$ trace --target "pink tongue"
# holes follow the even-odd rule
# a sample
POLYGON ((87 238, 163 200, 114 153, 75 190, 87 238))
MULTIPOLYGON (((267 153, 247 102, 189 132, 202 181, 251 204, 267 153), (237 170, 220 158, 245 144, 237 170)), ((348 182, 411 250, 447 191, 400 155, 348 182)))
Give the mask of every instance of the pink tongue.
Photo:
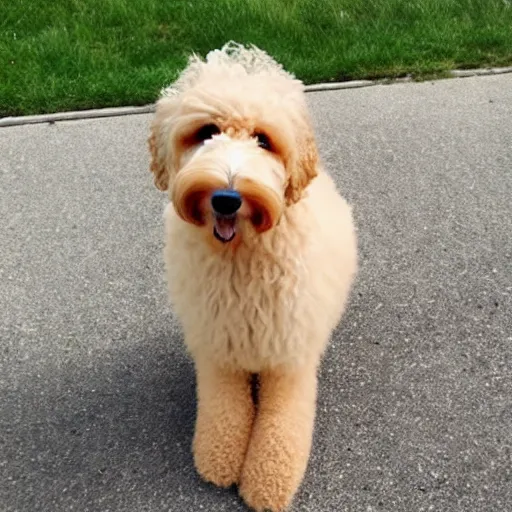
POLYGON ((227 241, 231 240, 235 234, 235 219, 227 219, 217 218, 215 222, 215 228, 217 232, 220 237, 227 241))

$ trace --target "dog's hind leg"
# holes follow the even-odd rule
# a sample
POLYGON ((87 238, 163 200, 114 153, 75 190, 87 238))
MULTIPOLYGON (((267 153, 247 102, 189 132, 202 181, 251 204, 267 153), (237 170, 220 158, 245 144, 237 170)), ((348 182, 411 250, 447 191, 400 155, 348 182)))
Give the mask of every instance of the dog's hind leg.
POLYGON ((290 503, 303 478, 308 462, 311 446, 315 414, 317 381, 315 364, 295 370, 276 370, 264 372, 260 375, 260 382, 258 410, 241 477, 240 494, 249 506, 258 511, 269 510, 276 512, 284 510, 290 503))
POLYGON ((198 406, 193 448, 196 469, 203 479, 222 487, 228 487, 233 484, 238 483, 246 453, 254 418, 254 407, 251 391, 251 374, 218 367, 205 358, 196 360, 196 367, 198 406))

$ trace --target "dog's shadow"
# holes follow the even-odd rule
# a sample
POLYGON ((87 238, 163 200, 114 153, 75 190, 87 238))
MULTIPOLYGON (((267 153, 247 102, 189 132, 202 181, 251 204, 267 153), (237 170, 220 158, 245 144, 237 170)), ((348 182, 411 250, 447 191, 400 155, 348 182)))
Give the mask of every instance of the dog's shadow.
MULTIPOLYGON (((214 510, 247 511, 235 488, 219 489, 202 481, 195 471, 191 448, 196 412, 195 379, 193 363, 186 354, 180 332, 149 332, 141 328, 114 340, 110 340, 105 347, 88 354, 86 349, 79 349, 68 361, 50 365, 53 372, 33 361, 31 372, 19 372, 17 384, 5 403, 14 404, 0 420, 1 463, 5 460, 9 485, 0 490, 0 503, 17 504, 12 510, 33 511, 123 511, 164 510, 169 511, 214 510)), ((292 508, 309 503, 311 487, 317 486, 318 469, 333 457, 324 454, 328 447, 321 434, 316 433, 311 465, 292 508)), ((325 413, 324 408, 331 400, 329 378, 320 386, 318 424, 324 435, 330 415, 325 413)), ((323 366, 322 377, 329 377, 332 366, 328 357, 323 366)), ((331 480, 327 467, 320 484, 331 480)), ((345 425, 348 429, 345 435, 350 436, 351 425, 345 425)), ((337 382, 339 376, 337 370, 333 376, 337 382)))
POLYGON ((12 398, 20 405, 20 413, 13 412, 3 440, 3 457, 8 463, 9 485, 0 494, 0 502, 16 504, 16 510, 81 510, 101 511, 142 510, 220 510, 228 504, 230 510, 244 510, 235 490, 221 491, 201 481, 195 472, 191 449, 196 407, 194 368, 181 347, 181 340, 170 340, 163 334, 155 339, 105 351, 99 357, 90 359, 80 368, 73 364, 61 365, 62 371, 44 380, 29 376, 18 386, 18 396, 12 398))

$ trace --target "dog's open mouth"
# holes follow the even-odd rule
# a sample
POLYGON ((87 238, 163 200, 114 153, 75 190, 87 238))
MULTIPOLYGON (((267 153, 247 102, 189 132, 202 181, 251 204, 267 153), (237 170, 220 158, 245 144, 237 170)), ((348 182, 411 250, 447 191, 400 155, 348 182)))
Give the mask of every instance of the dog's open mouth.
POLYGON ((230 242, 235 237, 236 233, 236 214, 234 215, 225 216, 223 215, 215 215, 214 218, 214 229, 213 227, 214 236, 220 241, 224 243, 230 242))

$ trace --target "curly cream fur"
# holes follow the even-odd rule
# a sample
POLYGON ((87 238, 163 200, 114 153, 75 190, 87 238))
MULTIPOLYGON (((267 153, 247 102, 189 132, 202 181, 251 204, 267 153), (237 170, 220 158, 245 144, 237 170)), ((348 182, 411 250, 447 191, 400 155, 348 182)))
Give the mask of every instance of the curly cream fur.
MULTIPOLYGON (((242 159, 236 165, 248 166, 249 179, 262 203, 269 193, 282 197, 282 213, 272 213, 271 227, 260 233, 248 215, 240 218, 236 240, 224 245, 213 238, 209 216, 193 224, 182 211, 190 206, 188 196, 181 206, 170 203, 165 212, 166 237, 165 260, 171 301, 182 326, 186 345, 196 364, 198 413, 193 446, 196 468, 205 479, 223 487, 238 483, 242 497, 255 510, 281 511, 289 505, 303 477, 309 457, 315 414, 317 368, 332 332, 342 317, 357 268, 356 238, 350 208, 339 194, 332 180, 320 166, 301 84, 261 50, 232 44, 211 53, 204 62, 195 55, 177 82, 163 91, 152 126, 150 145, 155 183, 178 202, 185 187, 180 177, 186 171, 206 190, 208 184, 222 180, 222 172, 232 164, 235 154, 253 155, 250 166, 242 159), (205 149, 189 144, 191 129, 213 121, 227 137, 205 149), (276 139, 276 154, 265 153, 252 142, 253 130, 267 127, 276 139), (283 176, 270 189, 259 182, 268 170, 283 176), (251 378, 255 373, 260 380, 257 408, 251 398, 251 378), (206 162, 216 168, 200 174, 206 162)), ((191 206, 206 209, 207 202, 191 206)))

